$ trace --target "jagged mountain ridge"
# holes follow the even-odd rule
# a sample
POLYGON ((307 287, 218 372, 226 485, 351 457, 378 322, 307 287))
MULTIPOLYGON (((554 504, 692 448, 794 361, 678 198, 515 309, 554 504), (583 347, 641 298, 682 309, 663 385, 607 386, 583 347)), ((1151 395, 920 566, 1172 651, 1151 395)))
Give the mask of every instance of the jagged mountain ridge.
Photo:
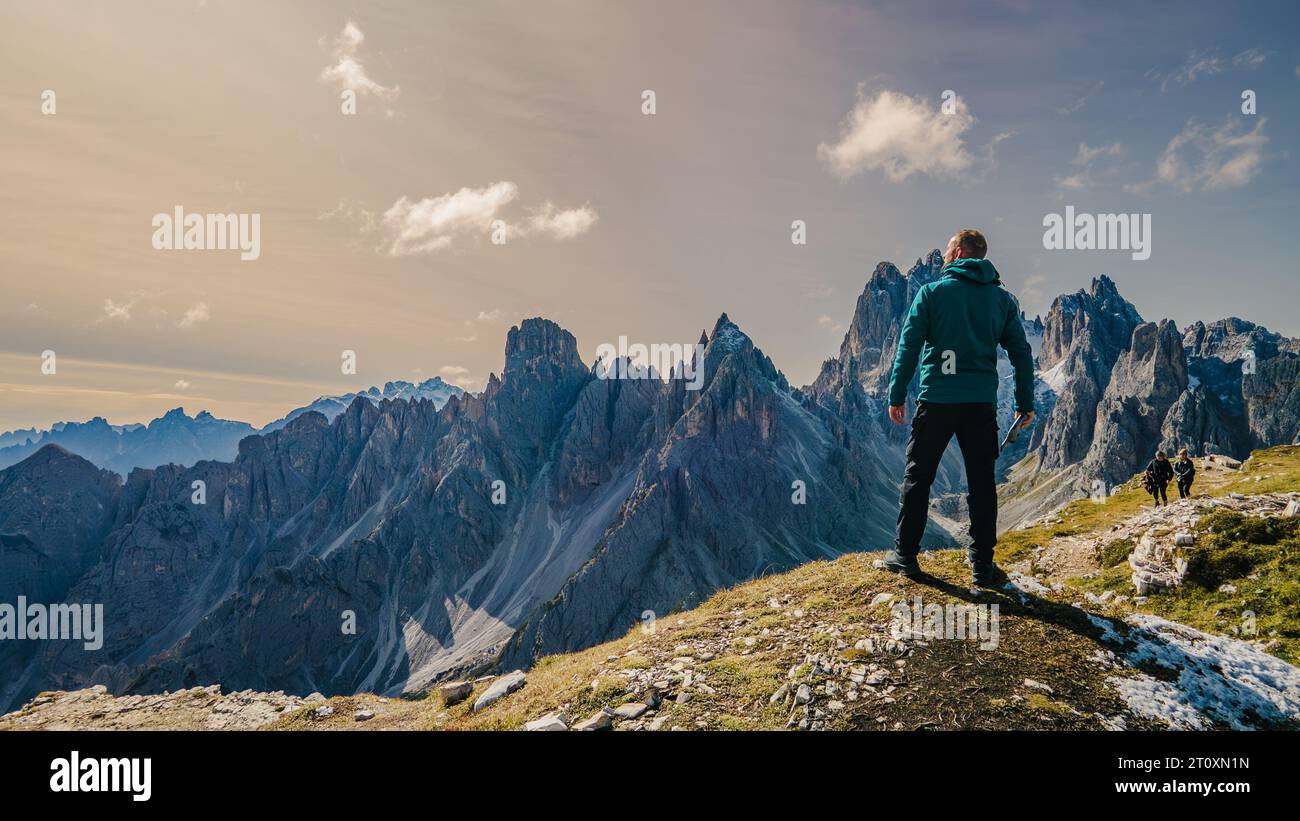
MULTIPOLYGON (((647 609, 665 613, 731 583, 884 542, 892 527, 895 480, 837 418, 799 396, 745 334, 723 314, 705 346, 703 389, 687 392, 683 380, 601 380, 580 360, 573 336, 548 320, 529 319, 509 331, 502 377, 490 376, 483 394, 453 397, 439 410, 428 399, 367 401, 359 396, 334 421, 306 412, 270 434, 242 439, 235 460, 133 470, 95 526, 106 531, 95 562, 65 594, 68 601, 102 601, 111 621, 102 652, 88 652, 71 644, 51 644, 12 677, 0 700, 9 703, 42 688, 103 683, 115 692, 173 689, 199 682, 296 692, 417 689, 450 672, 489 663, 496 657, 583 646, 623 630, 647 609), (341 631, 345 610, 356 616, 356 636, 341 631), (194 481, 204 482, 207 504, 192 503, 194 481), (795 501, 795 482, 803 482, 808 504, 795 501), (505 497, 493 504, 498 480, 505 497)), ((14 471, 39 466, 44 449, 14 471)))
POLYGON ((0 449, 0 468, 19 463, 46 445, 55 445, 89 460, 96 465, 124 476, 136 467, 171 463, 192 464, 202 459, 233 459, 239 440, 258 431, 252 426, 243 422, 220 419, 204 410, 191 417, 178 407, 144 425, 140 424, 124 426, 111 425, 100 416, 83 423, 67 422, 25 437, 25 441, 0 449))

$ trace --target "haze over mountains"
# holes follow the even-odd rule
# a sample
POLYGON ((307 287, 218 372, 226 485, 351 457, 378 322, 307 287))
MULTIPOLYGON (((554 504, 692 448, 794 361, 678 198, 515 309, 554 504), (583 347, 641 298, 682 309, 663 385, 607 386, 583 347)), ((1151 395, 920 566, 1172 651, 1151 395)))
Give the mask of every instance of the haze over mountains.
MULTIPOLYGON (((102 651, 86 651, 76 642, 9 642, 0 647, 0 710, 41 690, 103 683, 116 692, 173 689, 201 684, 307 693, 417 690, 442 677, 496 663, 524 666, 544 653, 581 648, 622 634, 648 612, 659 616, 698 603, 720 587, 847 551, 883 549, 891 543, 906 432, 885 418, 884 390, 902 319, 917 289, 939 275, 942 260, 935 250, 904 274, 888 262, 876 267, 859 299, 840 350, 811 385, 796 389, 726 313, 705 334, 702 389, 688 392, 682 380, 602 380, 579 358, 575 337, 548 319, 526 319, 506 336, 504 369, 477 395, 409 386, 320 401, 237 441, 230 458, 131 470, 126 479, 54 446, 0 472, 0 598, 103 603, 108 626, 102 651), (193 503, 194 482, 204 482, 206 503, 193 503), (356 634, 342 630, 348 613, 355 614, 356 634)), ((1240 319, 1194 324, 1181 333, 1169 322, 1147 323, 1104 276, 1084 290, 1057 298, 1046 318, 1024 320, 1037 355, 1040 420, 1004 460, 1004 528, 1132 474, 1162 445, 1241 456, 1256 446, 1294 442, 1300 429, 1300 345, 1240 319)), ((941 472, 927 546, 951 545, 961 534, 961 462, 950 453, 941 472)))
POLYGON ((440 407, 451 396, 463 393, 461 389, 436 377, 419 383, 392 380, 381 388, 372 387, 365 391, 334 396, 323 396, 258 429, 247 423, 220 419, 203 410, 191 418, 179 407, 146 424, 110 425, 100 416, 83 423, 61 422, 44 431, 32 428, 0 434, 0 469, 23 460, 47 444, 55 444, 92 462, 98 466, 125 475, 137 467, 150 468, 166 464, 188 466, 205 459, 228 461, 235 458, 239 440, 249 435, 277 430, 290 420, 308 411, 318 411, 330 420, 341 413, 358 395, 373 402, 389 399, 428 398, 440 407))

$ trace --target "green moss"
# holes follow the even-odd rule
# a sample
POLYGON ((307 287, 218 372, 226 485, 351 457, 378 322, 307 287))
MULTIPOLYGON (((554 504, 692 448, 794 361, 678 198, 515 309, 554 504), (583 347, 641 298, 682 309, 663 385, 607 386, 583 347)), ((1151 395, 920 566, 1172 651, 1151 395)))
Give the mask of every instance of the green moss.
POLYGON ((1125 562, 1136 546, 1135 542, 1130 538, 1122 538, 1108 543, 1099 549, 1097 557, 1100 565, 1104 568, 1111 568, 1125 562))
POLYGON ((1044 711, 1063 716, 1072 714, 1073 710, 1068 705, 1051 699, 1043 693, 1039 692, 1029 693, 1025 698, 1025 704, 1029 709, 1037 711, 1044 711))

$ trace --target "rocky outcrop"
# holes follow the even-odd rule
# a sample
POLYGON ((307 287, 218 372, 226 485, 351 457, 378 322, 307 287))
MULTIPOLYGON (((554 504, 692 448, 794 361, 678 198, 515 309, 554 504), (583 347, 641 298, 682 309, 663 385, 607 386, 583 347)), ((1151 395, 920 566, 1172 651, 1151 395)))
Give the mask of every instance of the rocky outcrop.
POLYGON ((1242 380, 1242 398, 1245 406, 1252 447, 1260 447, 1278 443, 1300 443, 1300 355, 1288 352, 1257 363, 1255 373, 1245 375, 1242 380))
POLYGON ((1162 424, 1160 439, 1173 450, 1183 447, 1198 455, 1239 455, 1249 451, 1250 436, 1245 416, 1232 413, 1229 403, 1203 383, 1195 385, 1179 395, 1169 410, 1162 424))
POLYGON ((1134 331, 1142 321, 1136 309, 1120 296, 1114 283, 1105 275, 1093 280, 1089 290, 1059 297, 1053 303, 1045 319, 1038 363, 1041 378, 1053 396, 1052 409, 1032 432, 1031 448, 1038 456, 1040 469, 1049 470, 1062 468, 1082 460, 1091 445, 1097 417, 1097 408, 1110 382, 1115 363, 1129 347, 1134 331))
POLYGON ((820 408, 796 401, 783 377, 725 313, 714 327, 704 352, 705 378, 701 390, 680 395, 668 388, 655 417, 675 420, 660 430, 630 476, 627 499, 590 559, 552 598, 538 606, 513 638, 502 656, 504 664, 520 664, 537 656, 583 646, 623 632, 649 614, 661 615, 699 603, 712 591, 759 574, 775 572, 850 549, 889 543, 896 511, 896 478, 881 471, 864 444, 845 430, 836 430, 820 408))
MULTIPOLYGON (((868 395, 883 397, 887 387, 903 322, 918 291, 925 285, 936 280, 943 266, 942 253, 936 249, 916 261, 905 276, 890 262, 881 262, 876 266, 856 304, 853 316, 837 357, 826 361, 817 379, 808 389, 811 394, 823 396, 842 394, 848 386, 855 385, 868 395)), ((914 396, 916 385, 911 386, 914 396)))
POLYGON ((1113 485, 1126 481, 1142 469, 1162 444, 1162 429, 1167 414, 1188 386, 1187 367, 1180 334, 1172 321, 1163 320, 1159 323, 1144 323, 1134 330, 1129 349, 1118 358, 1101 402, 1097 407, 1094 436, 1083 464, 1084 473, 1113 485))
POLYGON ((78 691, 44 693, 31 701, 20 711, 0 717, 0 730, 251 730, 261 728, 303 707, 322 701, 324 697, 304 698, 279 692, 261 693, 248 690, 224 694, 219 684, 167 693, 113 697, 102 684, 78 691))

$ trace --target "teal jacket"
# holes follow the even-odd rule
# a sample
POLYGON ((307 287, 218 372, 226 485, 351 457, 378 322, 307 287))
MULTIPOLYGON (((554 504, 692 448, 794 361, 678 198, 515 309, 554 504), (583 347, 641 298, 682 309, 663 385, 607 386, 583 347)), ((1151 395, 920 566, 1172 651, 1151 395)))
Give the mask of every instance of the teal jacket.
POLYGON ((1034 409, 1034 376, 1032 352, 1024 331, 1017 300, 1003 288, 996 268, 987 259, 958 259, 944 266, 939 279, 922 287, 915 297, 903 326, 889 384, 889 404, 904 405, 908 386, 920 360, 920 391, 917 401, 943 403, 996 403, 999 377, 997 371, 997 345, 1006 349, 1015 374, 1015 410, 1022 413, 1034 409))

